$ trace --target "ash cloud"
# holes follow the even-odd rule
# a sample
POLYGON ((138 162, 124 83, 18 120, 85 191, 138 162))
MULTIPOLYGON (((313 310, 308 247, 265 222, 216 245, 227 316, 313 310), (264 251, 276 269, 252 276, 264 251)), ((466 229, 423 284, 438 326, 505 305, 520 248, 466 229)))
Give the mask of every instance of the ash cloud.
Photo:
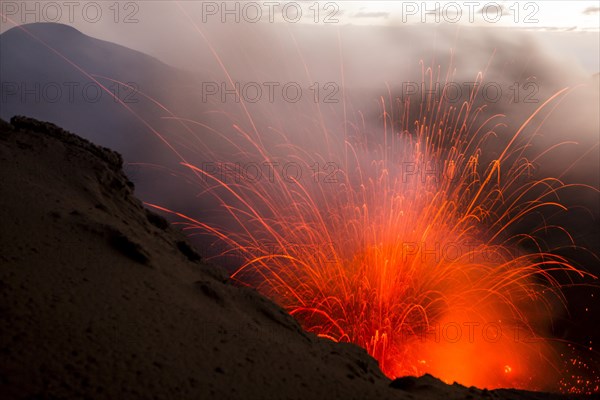
POLYGON ((587 7, 583 12, 584 15, 592 15, 600 13, 600 7, 587 7))
MULTIPOLYGON (((583 55, 583 49, 597 48, 597 38, 593 33, 520 31, 503 28, 480 28, 449 26, 353 26, 225 25, 202 25, 203 31, 233 80, 239 82, 296 82, 308 93, 308 88, 315 83, 333 82, 339 86, 338 103, 315 102, 309 97, 295 104, 279 99, 272 103, 263 101, 246 105, 260 134, 271 153, 285 158, 285 151, 276 145, 283 143, 275 132, 284 132, 292 142, 314 152, 323 151, 323 127, 339 138, 363 129, 373 132, 374 138, 382 131, 381 97, 389 104, 403 96, 403 83, 422 83, 422 68, 432 67, 443 81, 450 67, 451 81, 460 85, 474 81, 479 71, 485 71, 482 84, 494 84, 501 88, 503 96, 494 101, 479 97, 479 105, 487 103, 479 121, 496 114, 503 114, 495 138, 489 141, 483 151, 482 159, 489 162, 496 158, 520 127, 538 107, 557 92, 567 88, 567 92, 546 106, 527 126, 519 143, 529 146, 522 155, 533 162, 533 178, 559 177, 566 185, 580 185, 561 191, 556 198, 569 209, 563 212, 541 211, 513 227, 511 234, 530 233, 545 224, 563 226, 586 251, 570 247, 569 238, 551 230, 541 235, 548 248, 560 248, 559 253, 570 258, 576 266, 595 274, 600 273, 595 255, 600 254, 599 203, 600 166, 598 145, 600 128, 597 111, 600 107, 597 62, 591 58, 573 56, 576 52, 583 55)), ((200 78, 223 82, 227 78, 203 41, 196 36, 195 50, 188 53, 200 78)), ((599 335, 598 328, 590 324, 578 329, 570 322, 559 322, 553 328, 556 336, 586 340, 599 335)), ((208 110, 223 110, 246 129, 251 130, 240 104, 215 101, 201 106, 208 110)), ((574 290, 568 293, 571 315, 564 319, 576 321, 587 304, 588 290, 574 290)), ((232 120, 221 114, 207 113, 201 118, 220 132, 232 132, 232 120)), ((198 213, 196 199, 186 206, 178 195, 174 200, 187 211, 198 213)), ((464 90, 456 100, 457 108, 470 94, 464 90)), ((244 161, 244 156, 229 156, 228 161, 244 161)), ((417 105, 420 93, 413 94, 413 105, 417 105)), ((223 154, 234 154, 223 148, 223 154)))
MULTIPOLYGON (((140 103, 129 105, 168 138, 175 139, 191 162, 209 161, 210 152, 230 155, 228 161, 246 161, 243 156, 232 156, 231 147, 223 143, 221 134, 237 140, 234 124, 250 131, 253 124, 270 150, 283 157, 285 152, 278 148, 278 132, 283 132, 293 143, 318 147, 324 128, 339 138, 352 127, 365 127, 374 133, 381 129, 382 97, 388 106, 396 100, 411 97, 414 111, 422 93, 423 68, 431 67, 442 82, 451 67, 451 83, 462 90, 454 98, 457 108, 469 95, 469 87, 480 71, 486 71, 482 83, 488 86, 488 98, 478 99, 488 103, 482 117, 497 114, 506 115, 501 120, 506 126, 496 132, 499 137, 484 154, 492 160, 532 112, 557 91, 570 87, 567 94, 551 104, 530 123, 524 134, 535 136, 525 156, 533 159, 551 146, 559 147, 536 161, 536 177, 560 176, 568 183, 579 183, 598 188, 598 108, 599 104, 597 66, 592 58, 580 60, 556 49, 555 42, 562 49, 573 47, 579 54, 597 44, 598 39, 592 33, 527 32, 504 28, 479 28, 444 25, 402 25, 376 26, 281 24, 257 23, 222 24, 219 20, 197 25, 198 32, 181 15, 171 36, 153 42, 156 32, 150 31, 145 42, 132 42, 140 49, 159 56, 176 69, 136 55, 127 66, 116 63, 114 68, 85 57, 83 47, 69 50, 69 55, 89 70, 124 81, 138 81, 141 90, 172 111, 175 117, 200 122, 203 126, 187 123, 187 130, 170 114, 142 96, 140 103), (263 93, 256 102, 234 100, 232 83, 252 90, 259 86, 263 93), (302 90, 302 96, 298 102, 287 100, 281 90, 286 84, 302 90), (268 98, 268 85, 276 85, 273 100, 268 98), (152 65, 152 73, 141 73, 147 65, 152 65), (207 95, 208 84, 219 91, 207 95), (408 96, 406 88, 419 88, 408 96), (306 134, 308 125, 315 134, 306 134)), ((165 164, 165 155, 158 156, 161 141, 135 118, 123 109, 116 114, 113 103, 110 108, 79 104, 70 106, 80 117, 82 106, 98 117, 104 110, 119 117, 111 120, 110 132, 101 133, 96 129, 86 129, 87 118, 78 118, 77 126, 61 121, 54 121, 73 129, 90 133, 91 137, 124 152, 129 161, 157 160, 165 164), (143 146, 144 134, 151 138, 153 146, 143 146), (122 135, 118 131, 136 131, 136 135, 122 135)), ((583 207, 598 221, 598 195, 591 190, 577 190, 560 199, 571 207, 583 207)), ((32 66, 48 64, 44 59, 28 60, 26 68, 21 68, 22 59, 13 60, 3 59, 3 81, 18 81, 23 69, 31 72, 32 66)), ((192 195, 187 206, 187 196, 164 195, 164 203, 190 210, 196 208, 197 199, 192 195)), ((139 183, 139 191, 156 194, 156 185, 139 183)), ((27 113, 27 105, 17 104, 7 108, 13 113, 27 113)), ((107 46, 81 40, 80 46, 107 46)), ((72 78, 63 71, 55 72, 64 80, 72 78)), ((3 43, 6 51, 8 41, 5 33, 3 43)), ((64 70, 74 70, 63 62, 64 70)), ((178 193, 170 187, 165 193, 178 193)))

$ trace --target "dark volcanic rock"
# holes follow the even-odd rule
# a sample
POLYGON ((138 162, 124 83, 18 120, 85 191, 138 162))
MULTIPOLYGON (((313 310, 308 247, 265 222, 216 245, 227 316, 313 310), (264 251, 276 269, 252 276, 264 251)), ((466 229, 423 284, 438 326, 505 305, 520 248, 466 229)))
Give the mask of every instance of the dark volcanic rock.
POLYGON ((458 399, 473 398, 520 399, 561 398, 547 395, 507 390, 486 392, 457 385, 446 385, 432 376, 399 378, 392 382, 380 373, 376 361, 355 345, 330 342, 303 331, 289 314, 253 290, 231 285, 222 269, 201 263, 194 249, 164 219, 149 212, 136 197, 122 169, 122 159, 117 153, 95 145, 53 125, 18 116, 9 124, 0 120, 0 393, 1 399, 345 399, 458 399))

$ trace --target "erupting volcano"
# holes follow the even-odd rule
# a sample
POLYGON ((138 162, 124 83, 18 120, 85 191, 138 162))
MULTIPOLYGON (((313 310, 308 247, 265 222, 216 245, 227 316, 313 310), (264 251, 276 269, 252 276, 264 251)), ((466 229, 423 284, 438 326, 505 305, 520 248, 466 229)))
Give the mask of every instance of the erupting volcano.
MULTIPOLYGON (((228 226, 198 220, 154 204, 150 206, 179 216, 187 232, 216 238, 228 252, 241 256, 242 264, 231 276, 241 284, 254 287, 286 308, 308 331, 332 340, 359 344, 378 360, 381 368, 390 377, 430 373, 447 381, 490 388, 507 387, 557 390, 556 383, 561 377, 563 344, 548 335, 552 317, 562 304, 561 286, 586 276, 537 238, 540 231, 555 230, 569 239, 569 233, 557 226, 540 225, 537 232, 511 234, 513 226, 542 209, 564 210, 559 195, 566 186, 559 178, 534 178, 534 160, 523 155, 545 119, 570 92, 565 88, 549 98, 518 126, 506 128, 503 115, 486 113, 487 104, 481 104, 477 83, 463 103, 448 103, 444 90, 438 98, 430 91, 416 102, 382 97, 380 127, 372 131, 364 124, 346 124, 343 136, 329 130, 317 119, 308 125, 301 145, 281 131, 274 132, 277 139, 267 143, 265 132, 233 124, 234 136, 219 133, 247 162, 257 166, 295 166, 291 174, 269 173, 269 179, 246 179, 241 164, 218 160, 220 168, 205 168, 185 161, 191 178, 204 189, 201 196, 214 196, 233 224, 228 226), (498 143, 498 129, 513 129, 500 151, 491 158, 484 152, 490 142, 498 143)), ((453 81, 450 72, 440 78, 440 68, 425 68, 421 62, 424 88, 453 81)), ((587 382, 576 390, 591 391, 595 382, 587 382)), ((195 121, 179 121, 190 130, 195 121)), ((484 76, 480 72, 476 82, 481 84, 484 76)))
MULTIPOLYGON (((358 20, 394 15, 349 7, 347 24, 320 27, 288 21, 207 22, 193 13, 212 2, 156 2, 156 16, 176 24, 177 50, 170 39, 158 44, 154 23, 139 40, 147 54, 86 36, 74 28, 57 24, 23 25, 1 13, 15 28, 3 33, 3 114, 0 120, 0 158, 10 195, 0 208, 9 228, 2 233, 1 310, 12 311, 5 328, 0 384, 14 391, 14 398, 36 397, 79 398, 94 386, 99 398, 250 398, 424 398, 521 398, 597 394, 600 390, 600 367, 596 345, 599 259, 598 190, 598 151, 596 115, 599 101, 597 62, 573 50, 582 59, 561 65, 544 46, 560 53, 577 39, 548 35, 543 25, 535 34, 478 26, 471 28, 404 24, 359 25, 358 20), (483 87, 509 89, 491 101, 483 87), (95 88, 99 95, 90 99, 87 88, 95 88), (84 135, 85 141, 58 126, 84 135)), ((598 14, 597 8, 585 8, 584 15, 598 14)))

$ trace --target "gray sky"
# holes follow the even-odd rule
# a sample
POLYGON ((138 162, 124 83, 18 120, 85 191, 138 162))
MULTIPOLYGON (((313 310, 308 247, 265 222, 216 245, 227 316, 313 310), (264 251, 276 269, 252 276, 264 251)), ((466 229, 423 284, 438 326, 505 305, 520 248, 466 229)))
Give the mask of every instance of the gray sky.
MULTIPOLYGON (((2 0, 0 10, 2 14, 0 32, 22 23, 41 22, 58 22, 68 24, 91 36, 120 44, 147 53, 175 66, 193 69, 196 60, 181 49, 198 47, 202 41, 200 31, 216 42, 222 43, 221 38, 243 26, 250 27, 260 25, 265 32, 272 24, 274 32, 280 32, 279 28, 287 26, 292 28, 301 24, 308 26, 335 26, 360 25, 383 26, 427 26, 431 28, 448 25, 458 30, 462 27, 483 27, 492 30, 505 29, 529 31, 548 50, 571 60, 575 59, 585 70, 592 74, 599 71, 599 28, 600 10, 598 1, 414 1, 297 1, 216 2, 202 1, 63 1, 50 2, 2 0)), ((230 37, 232 42, 245 38, 230 37)))

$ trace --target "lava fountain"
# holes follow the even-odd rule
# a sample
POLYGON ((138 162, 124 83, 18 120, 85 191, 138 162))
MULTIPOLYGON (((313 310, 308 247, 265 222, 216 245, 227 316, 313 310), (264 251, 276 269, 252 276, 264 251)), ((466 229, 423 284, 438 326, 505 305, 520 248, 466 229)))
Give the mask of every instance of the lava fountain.
MULTIPOLYGON (((442 80, 438 69, 422 67, 423 85, 430 88, 443 81, 440 97, 432 90, 413 105, 409 99, 397 102, 390 96, 381 98, 381 125, 375 129, 365 123, 347 121, 344 102, 343 129, 329 129, 319 106, 305 115, 295 130, 258 124, 242 101, 244 122, 232 121, 229 131, 216 130, 205 123, 179 118, 151 98, 189 133, 170 141, 148 125, 182 161, 191 181, 201 188, 201 195, 215 198, 229 223, 219 223, 220 219, 197 219, 150 203, 150 207, 176 215, 189 233, 207 236, 224 245, 223 255, 233 252, 242 257, 242 264, 230 277, 240 284, 252 286, 287 309, 306 330, 333 341, 356 343, 378 360, 381 368, 389 377, 430 373, 446 381, 491 388, 557 389, 556 385, 563 377, 560 341, 551 338, 549 327, 556 309, 564 302, 560 286, 586 274, 544 244, 537 233, 553 229, 569 238, 569 233, 560 227, 541 224, 538 231, 514 234, 512 228, 524 219, 545 209, 565 210, 558 193, 568 186, 555 177, 534 178, 526 152, 540 126, 569 90, 559 90, 536 109, 519 127, 506 127, 502 115, 485 113, 487 104, 479 104, 478 85, 473 85, 467 99, 459 103, 446 102, 445 89, 453 80, 450 70, 442 80), (284 167, 285 174, 268 174, 268 179, 240 179, 243 165, 284 167), (196 126, 219 137, 221 154, 201 140, 193 141, 196 126), (490 156, 485 147, 496 140, 500 128, 514 129, 508 140, 490 156), (204 168, 189 161, 210 153, 220 168, 204 168), (238 162, 226 161, 234 153, 238 162)), ((94 81, 110 78, 89 75, 62 55, 64 59, 94 81)), ((484 74, 480 73, 475 82, 482 83, 484 74)))
MULTIPOLYGON (((316 118, 312 128, 321 132, 300 145, 283 131, 276 131, 278 146, 269 146, 265 133, 233 124, 234 137, 222 135, 245 159, 259 165, 288 165, 311 174, 273 174, 262 180, 240 179, 240 164, 224 161, 216 172, 188 162, 183 163, 205 194, 215 197, 236 228, 198 220, 154 205, 158 209, 176 214, 190 233, 211 236, 242 257, 242 265, 230 276, 240 284, 251 285, 283 306, 309 331, 331 340, 358 344, 379 361, 381 369, 390 377, 430 373, 447 381, 492 388, 507 387, 553 390, 561 374, 560 344, 548 336, 553 314, 563 301, 560 290, 561 283, 585 274, 545 247, 534 232, 514 235, 509 232, 523 218, 545 208, 564 209, 557 194, 566 186, 557 178, 534 179, 531 174, 532 161, 523 155, 542 121, 568 92, 567 88, 552 95, 514 130, 495 158, 486 157, 484 147, 497 136, 497 128, 504 127, 502 114, 483 117, 486 104, 478 105, 477 84, 466 101, 455 105, 429 94, 412 106, 409 99, 395 103, 381 98, 382 119, 379 130, 371 133, 365 124, 349 124, 343 135, 332 133, 316 118)), ((453 80, 449 72, 445 77, 422 65, 424 85, 453 80)), ((188 129, 198 122, 178 120, 188 129)), ((563 229, 544 225, 540 229, 555 229, 569 237, 563 229)))

